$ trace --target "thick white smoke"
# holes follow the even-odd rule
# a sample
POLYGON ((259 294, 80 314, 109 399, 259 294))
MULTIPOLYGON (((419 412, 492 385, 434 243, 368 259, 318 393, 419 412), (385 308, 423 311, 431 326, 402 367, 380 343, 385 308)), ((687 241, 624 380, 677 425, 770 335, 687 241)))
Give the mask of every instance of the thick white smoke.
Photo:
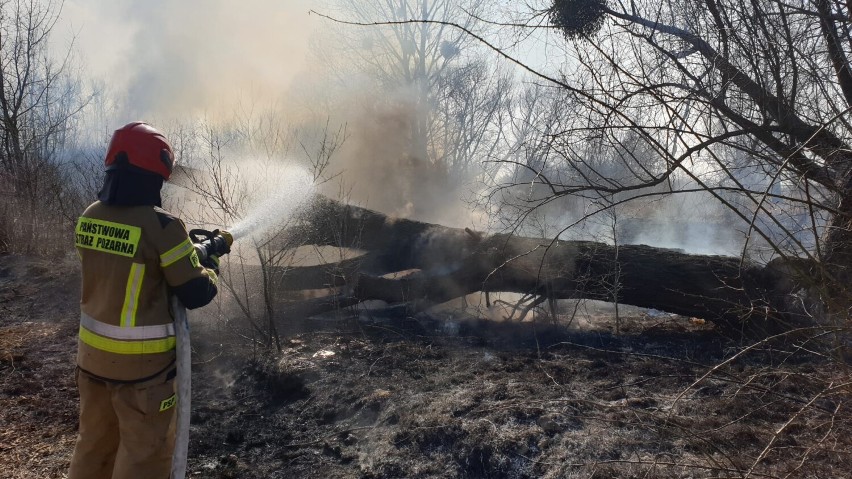
POLYGON ((245 0, 238 2, 223 0, 203 0, 124 2, 105 0, 67 0, 54 32, 55 49, 59 54, 73 41, 75 50, 84 64, 83 73, 90 80, 99 81, 109 94, 121 97, 116 122, 142 118, 175 119, 191 114, 222 115, 254 103, 274 101, 287 91, 296 75, 304 70, 311 34, 316 30, 319 19, 308 14, 313 1, 245 0))
MULTIPOLYGON (((323 192, 333 196, 344 190, 349 201, 393 215, 456 226, 483 227, 489 220, 468 209, 462 198, 469 195, 465 185, 452 184, 452 175, 439 163, 408 155, 413 119, 423 113, 410 92, 398 86, 381 92, 377 82, 367 75, 332 70, 346 67, 344 48, 361 48, 357 45, 341 45, 320 53, 313 49, 319 34, 333 40, 328 30, 350 28, 309 14, 311 8, 323 9, 323 0, 247 0, 239 2, 216 0, 117 2, 106 0, 66 0, 53 36, 59 55, 74 41, 75 62, 82 62, 84 77, 100 86, 102 96, 87 111, 82 122, 98 133, 90 141, 102 149, 111 131, 127 121, 145 119, 171 134, 175 124, 228 123, 224 130, 237 131, 235 143, 251 142, 246 125, 253 122, 269 130, 270 123, 263 116, 304 129, 309 115, 314 124, 346 125, 346 137, 329 166, 329 176, 340 173, 339 180, 322 185, 323 192), (344 85, 330 85, 340 75, 347 77, 344 85)), ((620 226, 630 234, 626 241, 683 249, 689 252, 736 254, 742 244, 742 233, 704 224, 658 202, 655 213, 642 212, 641 220, 622 220, 620 226)), ((248 174, 238 155, 230 158, 234 167, 248 174)), ((273 157, 289 156, 292 151, 275 151, 273 157)), ((557 227, 574 221, 556 219, 557 227)), ((202 149, 196 155, 207 155, 210 148, 202 149)), ((187 138, 172 137, 179 144, 187 138)), ((197 130, 185 136, 198 136, 197 130)), ((603 240, 598 233, 592 239, 603 240)))

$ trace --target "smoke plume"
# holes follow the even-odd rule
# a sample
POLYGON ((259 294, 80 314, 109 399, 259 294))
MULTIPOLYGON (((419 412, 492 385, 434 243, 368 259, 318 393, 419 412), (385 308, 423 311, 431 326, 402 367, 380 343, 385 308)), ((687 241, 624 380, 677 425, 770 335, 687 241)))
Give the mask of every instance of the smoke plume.
POLYGON ((141 118, 173 119, 188 115, 223 115, 252 103, 274 101, 288 89, 294 77, 304 69, 310 35, 317 27, 317 17, 307 15, 313 1, 248 0, 237 2, 222 0, 187 0, 179 2, 152 0, 141 2, 117 2, 106 0, 67 0, 55 32, 55 42, 60 50, 74 38, 74 49, 80 53, 86 75, 105 84, 110 93, 121 96, 117 122, 141 118))

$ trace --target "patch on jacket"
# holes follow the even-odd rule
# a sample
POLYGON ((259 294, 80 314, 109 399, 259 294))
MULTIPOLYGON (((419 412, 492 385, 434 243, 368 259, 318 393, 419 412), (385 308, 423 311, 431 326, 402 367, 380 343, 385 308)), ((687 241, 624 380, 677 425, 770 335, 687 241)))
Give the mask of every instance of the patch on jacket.
POLYGON ((177 397, 175 393, 173 395, 166 399, 161 402, 160 405, 159 412, 163 412, 175 406, 177 401, 177 397))

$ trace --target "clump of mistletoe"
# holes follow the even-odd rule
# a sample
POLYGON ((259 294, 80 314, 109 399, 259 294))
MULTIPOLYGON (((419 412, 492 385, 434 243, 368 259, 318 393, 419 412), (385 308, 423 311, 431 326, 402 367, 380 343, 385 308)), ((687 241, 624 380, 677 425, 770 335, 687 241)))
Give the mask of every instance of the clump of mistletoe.
POLYGON ((561 30, 567 39, 587 38, 599 30, 605 18, 606 10, 606 0, 554 0, 548 12, 550 23, 561 30))

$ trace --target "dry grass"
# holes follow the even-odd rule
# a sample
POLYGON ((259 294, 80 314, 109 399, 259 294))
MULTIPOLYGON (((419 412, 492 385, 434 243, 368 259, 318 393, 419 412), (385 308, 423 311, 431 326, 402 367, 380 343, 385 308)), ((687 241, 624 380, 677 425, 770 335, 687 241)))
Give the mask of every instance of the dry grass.
POLYGON ((76 410, 73 377, 73 356, 69 336, 73 338, 73 330, 66 324, 25 323, 0 326, 0 425, 0 476, 11 479, 27 479, 63 477, 76 436, 76 410))

